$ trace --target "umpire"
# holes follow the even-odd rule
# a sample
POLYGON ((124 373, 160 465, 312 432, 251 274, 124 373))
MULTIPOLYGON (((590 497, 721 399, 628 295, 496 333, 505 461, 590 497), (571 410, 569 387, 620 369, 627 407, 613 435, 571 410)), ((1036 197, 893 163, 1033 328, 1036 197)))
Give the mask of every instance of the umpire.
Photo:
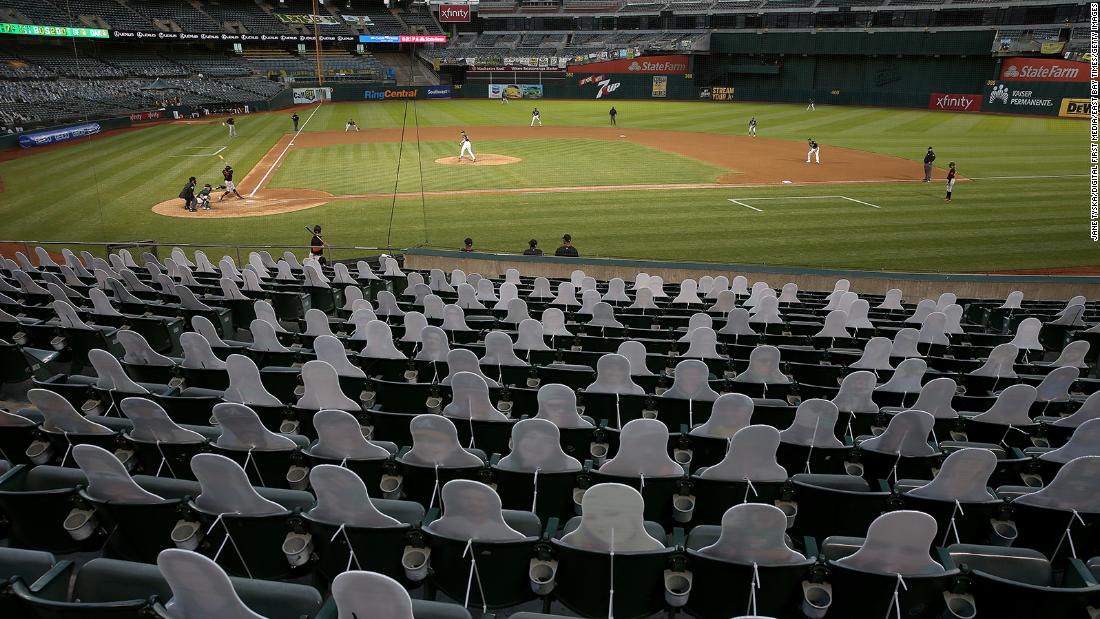
POLYGON ((927 183, 931 181, 932 176, 933 164, 936 158, 933 148, 929 146, 923 160, 924 170, 924 175, 923 182, 927 183))
POLYGON ((179 198, 183 200, 185 210, 192 212, 196 211, 195 204, 196 206, 195 190, 197 182, 196 177, 191 176, 179 194, 179 198))

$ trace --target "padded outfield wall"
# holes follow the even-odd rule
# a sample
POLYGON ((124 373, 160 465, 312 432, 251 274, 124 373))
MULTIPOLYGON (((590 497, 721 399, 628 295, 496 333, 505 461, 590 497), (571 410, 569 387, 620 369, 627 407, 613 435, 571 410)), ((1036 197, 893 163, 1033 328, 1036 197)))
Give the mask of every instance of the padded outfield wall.
POLYGON ((1005 81, 1000 78, 1007 61, 991 56, 995 33, 991 31, 919 32, 717 33, 712 36, 710 56, 695 56, 695 78, 698 85, 733 89, 730 99, 805 103, 810 99, 826 104, 917 107, 960 112, 990 111, 1022 114, 1067 115, 1063 100, 1088 97, 1087 82, 1040 81, 1036 82, 1005 81))

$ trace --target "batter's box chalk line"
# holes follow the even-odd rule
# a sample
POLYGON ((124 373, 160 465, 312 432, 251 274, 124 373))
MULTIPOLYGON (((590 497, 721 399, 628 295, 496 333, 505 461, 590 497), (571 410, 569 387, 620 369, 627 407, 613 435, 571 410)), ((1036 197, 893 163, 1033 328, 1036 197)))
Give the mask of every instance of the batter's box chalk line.
POLYGON ((826 195, 824 196, 783 196, 761 197, 745 197, 733 199, 734 198, 727 199, 727 201, 742 207, 758 212, 763 212, 763 209, 751 205, 747 202, 756 202, 766 200, 805 200, 828 199, 840 199, 860 204, 877 209, 881 209, 882 207, 872 203, 842 195, 826 195))

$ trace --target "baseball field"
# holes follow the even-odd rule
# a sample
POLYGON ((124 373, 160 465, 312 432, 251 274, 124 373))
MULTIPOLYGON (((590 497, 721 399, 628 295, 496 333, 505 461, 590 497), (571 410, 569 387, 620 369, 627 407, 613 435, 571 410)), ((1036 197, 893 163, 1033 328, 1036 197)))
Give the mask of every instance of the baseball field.
POLYGON ((520 252, 532 237, 550 254, 563 233, 570 233, 583 256, 594 256, 940 272, 1094 267, 1100 260, 1089 237, 1087 125, 1074 120, 819 105, 814 113, 794 105, 704 102, 538 101, 544 126, 530 127, 531 103, 456 100, 448 101, 337 103, 297 108, 303 131, 293 134, 289 110, 238 117, 238 137, 230 138, 219 120, 166 122, 36 152, 0 153, 0 234, 5 240, 90 241, 157 240, 164 243, 300 245, 310 240, 303 227, 322 224, 326 240, 333 245, 458 248, 469 235, 478 250, 520 252), (224 165, 232 164, 244 199, 212 204, 214 210, 188 214, 176 197, 189 175, 218 186, 224 165), (956 160, 960 176, 951 205, 943 201, 947 162, 956 160), (937 152, 935 181, 923 184, 921 159, 929 145, 937 152), (468 131, 479 162, 457 161, 461 129, 468 131), (805 164, 809 137, 821 144, 821 164, 805 164), (748 118, 756 115, 760 137, 746 136, 748 118), (615 104, 619 126, 609 127, 607 110, 615 104), (348 118, 358 121, 361 132, 344 132, 348 118))

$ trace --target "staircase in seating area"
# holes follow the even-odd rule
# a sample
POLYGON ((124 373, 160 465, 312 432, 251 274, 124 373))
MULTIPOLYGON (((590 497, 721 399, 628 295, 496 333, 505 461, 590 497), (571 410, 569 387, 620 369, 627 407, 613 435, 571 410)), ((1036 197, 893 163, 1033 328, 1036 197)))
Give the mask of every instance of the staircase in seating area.
POLYGON ((375 55, 384 68, 392 67, 396 73, 395 80, 397 85, 439 85, 439 77, 433 70, 418 59, 410 59, 409 54, 397 53, 376 53, 375 55))

